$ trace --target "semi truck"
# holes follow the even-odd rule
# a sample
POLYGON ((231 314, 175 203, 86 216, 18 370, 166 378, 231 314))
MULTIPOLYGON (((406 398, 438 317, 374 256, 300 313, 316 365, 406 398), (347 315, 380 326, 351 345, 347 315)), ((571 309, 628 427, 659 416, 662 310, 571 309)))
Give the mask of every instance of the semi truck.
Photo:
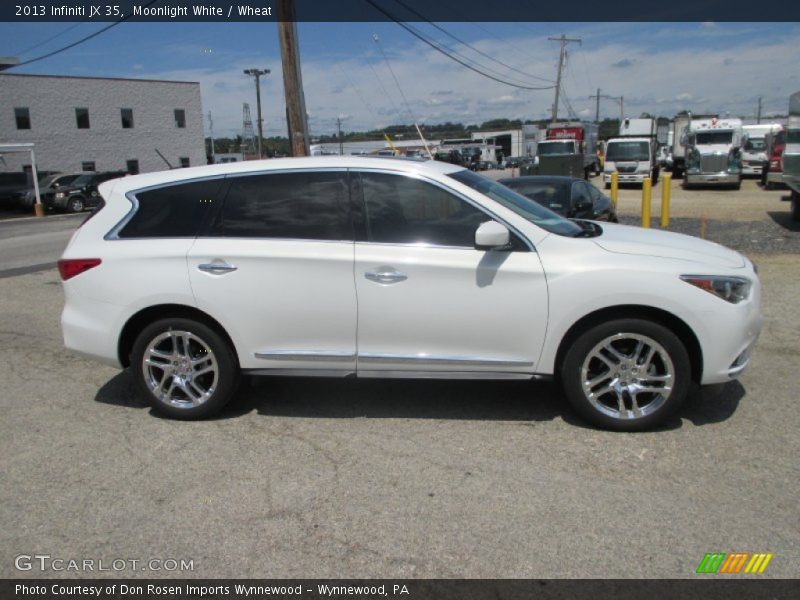
POLYGON ((612 174, 617 171, 619 183, 631 183, 642 184, 645 178, 649 177, 654 185, 657 181, 660 169, 657 159, 657 127, 656 120, 651 118, 626 119, 621 122, 619 130, 619 136, 608 140, 606 144, 605 157, 603 176, 606 188, 610 187, 612 174))
POLYGON ((742 171, 741 158, 741 150, 743 139, 742 119, 734 118, 715 119, 692 119, 684 137, 685 157, 685 173, 683 184, 685 188, 697 185, 720 186, 729 186, 739 190, 741 184, 742 171))
POLYGON ((790 96, 789 109, 789 116, 786 131, 786 143, 782 157, 784 183, 791 189, 791 207, 793 220, 800 221, 800 90, 790 96))
POLYGON ((743 126, 743 130, 745 138, 741 156, 742 164, 742 176, 751 175, 760 176, 765 165, 768 161, 767 150, 767 136, 779 132, 782 128, 781 124, 769 123, 763 124, 747 125, 743 126))
POLYGON ((537 153, 537 165, 539 174, 566 175, 572 175, 576 173, 560 173, 550 172, 552 166, 557 170, 561 169, 560 165, 578 165, 582 170, 583 175, 587 180, 591 172, 598 174, 600 170, 597 152, 598 134, 598 125, 594 123, 586 123, 578 121, 569 122, 551 123, 547 127, 545 140, 538 142, 537 153), (580 156, 581 160, 563 158, 580 156))
POLYGON ((686 131, 691 121, 691 114, 682 114, 675 117, 672 123, 670 149, 667 159, 667 162, 671 169, 673 177, 679 178, 683 175, 685 167, 685 151, 682 140, 684 139, 686 131))

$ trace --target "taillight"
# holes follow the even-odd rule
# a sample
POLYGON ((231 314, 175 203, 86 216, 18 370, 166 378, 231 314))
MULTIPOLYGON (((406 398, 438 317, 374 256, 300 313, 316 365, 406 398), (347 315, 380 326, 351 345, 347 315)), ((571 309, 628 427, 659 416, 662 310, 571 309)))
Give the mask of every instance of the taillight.
POLYGON ((781 170, 781 162, 779 158, 774 158, 770 160, 769 166, 769 170, 772 172, 780 172, 781 170))
POLYGON ((57 262, 60 275, 63 281, 66 281, 76 276, 101 264, 101 259, 97 258, 85 258, 81 259, 62 259, 57 262))

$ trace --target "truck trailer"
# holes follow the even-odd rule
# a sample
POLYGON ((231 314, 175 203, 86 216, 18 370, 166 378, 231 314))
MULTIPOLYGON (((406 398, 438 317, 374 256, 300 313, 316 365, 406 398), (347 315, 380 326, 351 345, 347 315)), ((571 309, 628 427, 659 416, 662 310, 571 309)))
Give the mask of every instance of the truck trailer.
POLYGON ((786 143, 782 157, 783 175, 784 182, 791 190, 791 207, 793 220, 800 221, 800 91, 790 95, 789 110, 789 117, 786 130, 786 143))

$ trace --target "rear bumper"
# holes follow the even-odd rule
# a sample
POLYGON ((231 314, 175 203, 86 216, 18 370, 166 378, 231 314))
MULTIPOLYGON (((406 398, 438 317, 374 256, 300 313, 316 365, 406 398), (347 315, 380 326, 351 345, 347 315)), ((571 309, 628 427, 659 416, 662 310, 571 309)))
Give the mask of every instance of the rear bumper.
POLYGON ((111 366, 121 368, 118 355, 118 347, 119 333, 125 321, 126 311, 124 307, 94 300, 74 293, 68 281, 64 288, 66 299, 61 318, 62 329, 65 347, 75 353, 111 366))

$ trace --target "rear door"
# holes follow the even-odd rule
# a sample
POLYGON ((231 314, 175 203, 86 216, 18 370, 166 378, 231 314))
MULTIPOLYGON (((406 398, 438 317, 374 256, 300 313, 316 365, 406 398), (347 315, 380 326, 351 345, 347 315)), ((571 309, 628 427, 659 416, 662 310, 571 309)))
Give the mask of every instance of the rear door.
POLYGON ((198 307, 218 319, 230 334, 237 349, 242 369, 313 370, 318 374, 341 374, 355 371, 356 333, 356 301, 353 277, 354 247, 349 212, 348 174, 342 170, 268 172, 229 177, 227 193, 208 230, 198 237, 188 254, 189 276, 198 307))

